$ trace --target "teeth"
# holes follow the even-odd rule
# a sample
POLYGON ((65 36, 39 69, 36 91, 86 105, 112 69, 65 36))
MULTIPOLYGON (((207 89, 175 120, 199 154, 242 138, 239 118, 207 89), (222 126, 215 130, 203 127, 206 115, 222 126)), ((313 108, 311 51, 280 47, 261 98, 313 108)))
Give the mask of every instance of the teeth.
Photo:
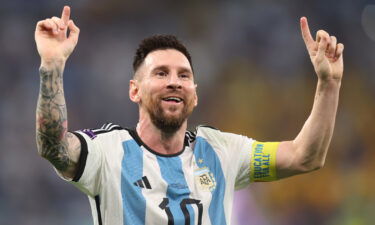
POLYGON ((165 98, 165 100, 170 101, 170 100, 178 102, 181 102, 183 100, 181 98, 175 97, 167 97, 169 98, 165 98))

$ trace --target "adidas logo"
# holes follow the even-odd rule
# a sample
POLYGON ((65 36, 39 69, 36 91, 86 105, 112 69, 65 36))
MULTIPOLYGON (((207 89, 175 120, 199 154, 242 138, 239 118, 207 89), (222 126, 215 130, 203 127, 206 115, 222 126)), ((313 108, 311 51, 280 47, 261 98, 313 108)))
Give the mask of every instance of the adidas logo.
POLYGON ((152 189, 150 184, 146 176, 143 176, 142 179, 139 180, 133 183, 134 185, 139 187, 148 189, 152 189))

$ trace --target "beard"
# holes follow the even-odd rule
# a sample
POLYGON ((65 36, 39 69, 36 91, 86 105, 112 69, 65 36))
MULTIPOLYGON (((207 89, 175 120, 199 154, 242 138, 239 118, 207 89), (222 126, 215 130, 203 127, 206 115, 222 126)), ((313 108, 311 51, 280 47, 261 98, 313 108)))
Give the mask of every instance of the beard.
MULTIPOLYGON (((166 134, 172 134, 179 130, 182 125, 191 114, 194 107, 194 103, 192 99, 189 100, 185 98, 184 104, 182 109, 180 113, 176 115, 167 115, 166 110, 167 109, 163 109, 161 99, 156 97, 150 99, 149 104, 147 104, 146 108, 150 116, 152 123, 161 131, 166 134)), ((172 106, 168 109, 172 111, 178 110, 176 106, 172 106)))

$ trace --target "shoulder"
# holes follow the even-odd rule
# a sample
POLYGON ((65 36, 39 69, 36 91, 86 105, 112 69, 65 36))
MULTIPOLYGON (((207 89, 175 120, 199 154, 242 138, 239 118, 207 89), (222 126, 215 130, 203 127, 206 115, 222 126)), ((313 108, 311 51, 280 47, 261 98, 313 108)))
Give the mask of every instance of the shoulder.
POLYGON ((194 137, 194 140, 198 138, 198 139, 201 138, 208 140, 214 140, 221 137, 223 133, 218 129, 214 127, 206 125, 198 125, 195 129, 194 131, 189 131, 188 130, 187 135, 194 137))
POLYGON ((206 125, 198 125, 195 129, 195 131, 197 135, 208 134, 218 134, 222 132, 218 129, 212 126, 206 125))
POLYGON ((251 140, 253 139, 243 135, 228 132, 222 131, 214 127, 205 125, 200 125, 196 127, 196 129, 195 134, 196 138, 202 138, 204 139, 210 143, 214 143, 227 146, 228 145, 233 145, 234 143, 238 143, 247 140, 251 140))
POLYGON ((116 134, 117 132, 115 131, 123 131, 128 132, 129 129, 128 128, 124 128, 117 124, 116 124, 108 122, 104 124, 99 128, 88 128, 79 130, 74 133, 79 133, 87 135, 91 140, 93 140, 99 137, 107 136, 111 136, 116 134))
POLYGON ((119 125, 109 122, 108 122, 104 124, 99 128, 95 129, 91 129, 92 132, 97 135, 111 132, 118 130, 127 130, 127 129, 122 127, 119 125))

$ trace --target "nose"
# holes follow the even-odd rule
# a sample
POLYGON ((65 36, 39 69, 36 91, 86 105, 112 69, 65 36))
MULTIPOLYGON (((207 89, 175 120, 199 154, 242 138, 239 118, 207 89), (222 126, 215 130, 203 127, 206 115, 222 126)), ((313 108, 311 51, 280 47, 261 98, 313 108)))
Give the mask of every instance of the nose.
POLYGON ((181 81, 178 76, 177 74, 171 74, 169 77, 167 85, 167 88, 172 89, 180 89, 182 88, 181 81))

